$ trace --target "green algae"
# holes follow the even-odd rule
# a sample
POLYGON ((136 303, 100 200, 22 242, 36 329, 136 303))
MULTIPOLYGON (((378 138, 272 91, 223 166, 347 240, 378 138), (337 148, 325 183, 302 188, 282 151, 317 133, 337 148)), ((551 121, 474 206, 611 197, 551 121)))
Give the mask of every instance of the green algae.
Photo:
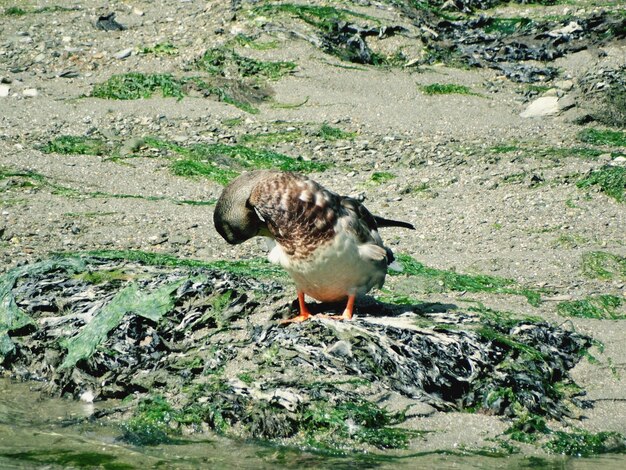
POLYGON ((621 433, 604 431, 596 433, 583 430, 575 430, 570 432, 562 431, 555 431, 550 441, 544 444, 543 448, 550 453, 579 457, 586 457, 610 453, 626 453, 626 438, 621 433))
POLYGON ((626 303, 623 298, 613 295, 599 295, 587 297, 581 300, 561 302, 557 304, 557 311, 560 316, 572 317, 602 319, 609 319, 613 320, 622 319, 626 319, 626 312, 619 312, 620 307, 626 303))
POLYGON ((479 274, 475 275, 462 274, 454 271, 444 270, 428 267, 406 254, 397 254, 396 258, 403 267, 403 271, 400 273, 391 272, 390 275, 398 275, 402 274, 410 276, 415 276, 424 279, 433 291, 451 291, 484 292, 519 295, 525 296, 531 305, 536 306, 541 302, 541 291, 520 286, 513 280, 499 277, 479 274))
POLYGON ((233 73, 242 78, 254 78, 274 81, 293 71, 296 67, 295 62, 285 61, 264 61, 243 56, 231 49, 223 48, 217 48, 209 49, 198 59, 193 63, 195 68, 213 75, 226 76, 226 70, 235 69, 233 73))
POLYGON ((606 281, 615 279, 620 280, 626 280, 626 257, 608 252, 600 251, 591 251, 583 254, 581 268, 582 273, 587 277, 606 281))
POLYGON ((184 146, 148 137, 146 144, 155 148, 165 149, 171 151, 179 157, 173 162, 171 167, 174 175, 190 177, 205 177, 220 184, 225 185, 237 176, 241 170, 264 169, 279 169, 284 171, 309 172, 326 170, 330 165, 325 163, 304 160, 292 157, 266 149, 249 147, 244 145, 210 144, 197 144, 189 146, 184 146))
POLYGON ((594 188, 621 203, 626 202, 626 168, 617 166, 607 166, 593 171, 578 181, 577 180, 576 186, 581 189, 587 189, 594 188))
POLYGON ((577 134, 578 141, 579 140, 586 143, 622 147, 626 147, 626 132, 622 131, 618 131, 603 129, 588 128, 581 131, 577 134))
POLYGON ((76 154, 100 156, 106 154, 109 149, 107 144, 108 143, 101 139, 82 136, 62 135, 52 139, 45 145, 41 147, 42 152, 47 153, 54 153, 71 155, 76 154))
POLYGON ((77 334, 63 342, 62 346, 67 349, 67 354, 59 369, 73 368, 79 360, 89 358, 100 344, 106 339, 110 331, 117 327, 127 313, 133 313, 156 322, 173 307, 173 301, 171 295, 180 285, 182 281, 177 281, 147 293, 139 289, 137 284, 132 283, 121 290, 102 308, 94 316, 77 334))

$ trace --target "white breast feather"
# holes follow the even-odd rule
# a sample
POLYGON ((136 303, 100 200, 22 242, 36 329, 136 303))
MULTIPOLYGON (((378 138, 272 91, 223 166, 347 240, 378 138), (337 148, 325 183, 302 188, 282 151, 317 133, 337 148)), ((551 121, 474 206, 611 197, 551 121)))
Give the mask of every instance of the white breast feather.
POLYGON ((295 281, 297 288, 308 295, 321 301, 336 301, 344 299, 350 294, 358 293, 363 295, 374 286, 382 285, 386 272, 386 252, 384 248, 373 244, 360 244, 351 232, 342 230, 338 223, 336 235, 330 242, 320 246, 307 259, 291 259, 278 243, 268 255, 268 259, 273 263, 282 265, 295 281))

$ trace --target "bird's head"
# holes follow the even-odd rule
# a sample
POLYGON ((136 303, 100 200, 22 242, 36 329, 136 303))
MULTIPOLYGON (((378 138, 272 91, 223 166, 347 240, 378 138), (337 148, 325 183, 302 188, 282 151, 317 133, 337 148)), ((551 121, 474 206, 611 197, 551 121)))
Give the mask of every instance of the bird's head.
POLYGON ((249 201, 250 196, 256 185, 269 175, 264 171, 253 171, 241 175, 226 186, 217 202, 214 213, 214 225, 219 234, 230 244, 239 244, 257 235, 266 231, 265 225, 249 201))

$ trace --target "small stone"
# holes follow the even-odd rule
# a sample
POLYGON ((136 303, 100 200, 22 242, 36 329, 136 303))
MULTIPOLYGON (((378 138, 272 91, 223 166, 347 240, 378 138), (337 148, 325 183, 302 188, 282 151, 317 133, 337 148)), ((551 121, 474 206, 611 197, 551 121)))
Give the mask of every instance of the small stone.
POLYGON ((189 243, 189 237, 182 235, 175 235, 169 238, 169 242, 174 245, 184 245, 189 243))
POLYGON ((352 356, 351 345, 347 341, 339 340, 329 348, 327 352, 334 356, 344 357, 348 357, 352 356))
POLYGON ((115 58, 121 60, 122 60, 129 57, 132 54, 133 50, 132 48, 128 48, 120 51, 115 54, 114 55, 115 58))
POLYGON ((564 91, 570 91, 573 87, 574 84, 572 80, 562 80, 554 82, 555 87, 564 91))
POLYGON ((520 113, 520 117, 524 118, 528 118, 539 117, 557 114, 559 112, 558 99, 556 96, 545 96, 537 99, 532 102, 526 109, 526 110, 520 113))
POLYGON ((0 98, 4 97, 8 97, 10 93, 10 86, 3 84, 1 84, 0 87, 0 98))
POLYGON ((559 100, 557 104, 559 111, 564 111, 572 108, 576 106, 576 100, 570 95, 563 95, 559 100))
POLYGON ((23 89, 22 93, 24 97, 34 97, 38 96, 38 92, 37 89, 33 88, 23 89))
POLYGON ((92 391, 88 390, 85 390, 80 396, 80 400, 86 403, 93 403, 95 397, 92 391))
POLYGON ((158 245, 164 243, 168 239, 166 234, 160 234, 162 235, 158 235, 152 236, 148 238, 148 242, 152 245, 158 245))

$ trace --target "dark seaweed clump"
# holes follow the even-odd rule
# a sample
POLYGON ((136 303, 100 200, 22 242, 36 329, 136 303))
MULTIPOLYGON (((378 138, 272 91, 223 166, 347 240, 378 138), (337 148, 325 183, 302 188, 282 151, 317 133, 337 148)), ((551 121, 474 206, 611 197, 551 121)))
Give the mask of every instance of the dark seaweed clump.
POLYGON ((511 319, 499 322, 494 312, 477 323, 470 314, 450 313, 422 314, 420 325, 390 316, 385 324, 369 316, 347 323, 327 320, 282 326, 271 320, 278 310, 288 310, 281 285, 273 281, 246 278, 222 263, 219 268, 170 259, 165 266, 103 253, 98 256, 77 256, 52 259, 14 269, 0 278, 0 369, 19 379, 41 381, 41 388, 55 395, 78 397, 89 391, 96 399, 127 398, 129 405, 125 412, 119 411, 125 439, 142 445, 163 442, 182 432, 214 431, 266 439, 287 439, 313 447, 336 450, 366 446, 382 448, 407 447, 409 440, 421 434, 401 427, 413 405, 422 402, 440 410, 484 411, 518 419, 526 414, 561 419, 585 403, 578 398, 581 393, 567 373, 591 344, 590 338, 546 323, 511 319), (386 404, 399 400, 409 405, 405 410, 387 410, 386 404))

